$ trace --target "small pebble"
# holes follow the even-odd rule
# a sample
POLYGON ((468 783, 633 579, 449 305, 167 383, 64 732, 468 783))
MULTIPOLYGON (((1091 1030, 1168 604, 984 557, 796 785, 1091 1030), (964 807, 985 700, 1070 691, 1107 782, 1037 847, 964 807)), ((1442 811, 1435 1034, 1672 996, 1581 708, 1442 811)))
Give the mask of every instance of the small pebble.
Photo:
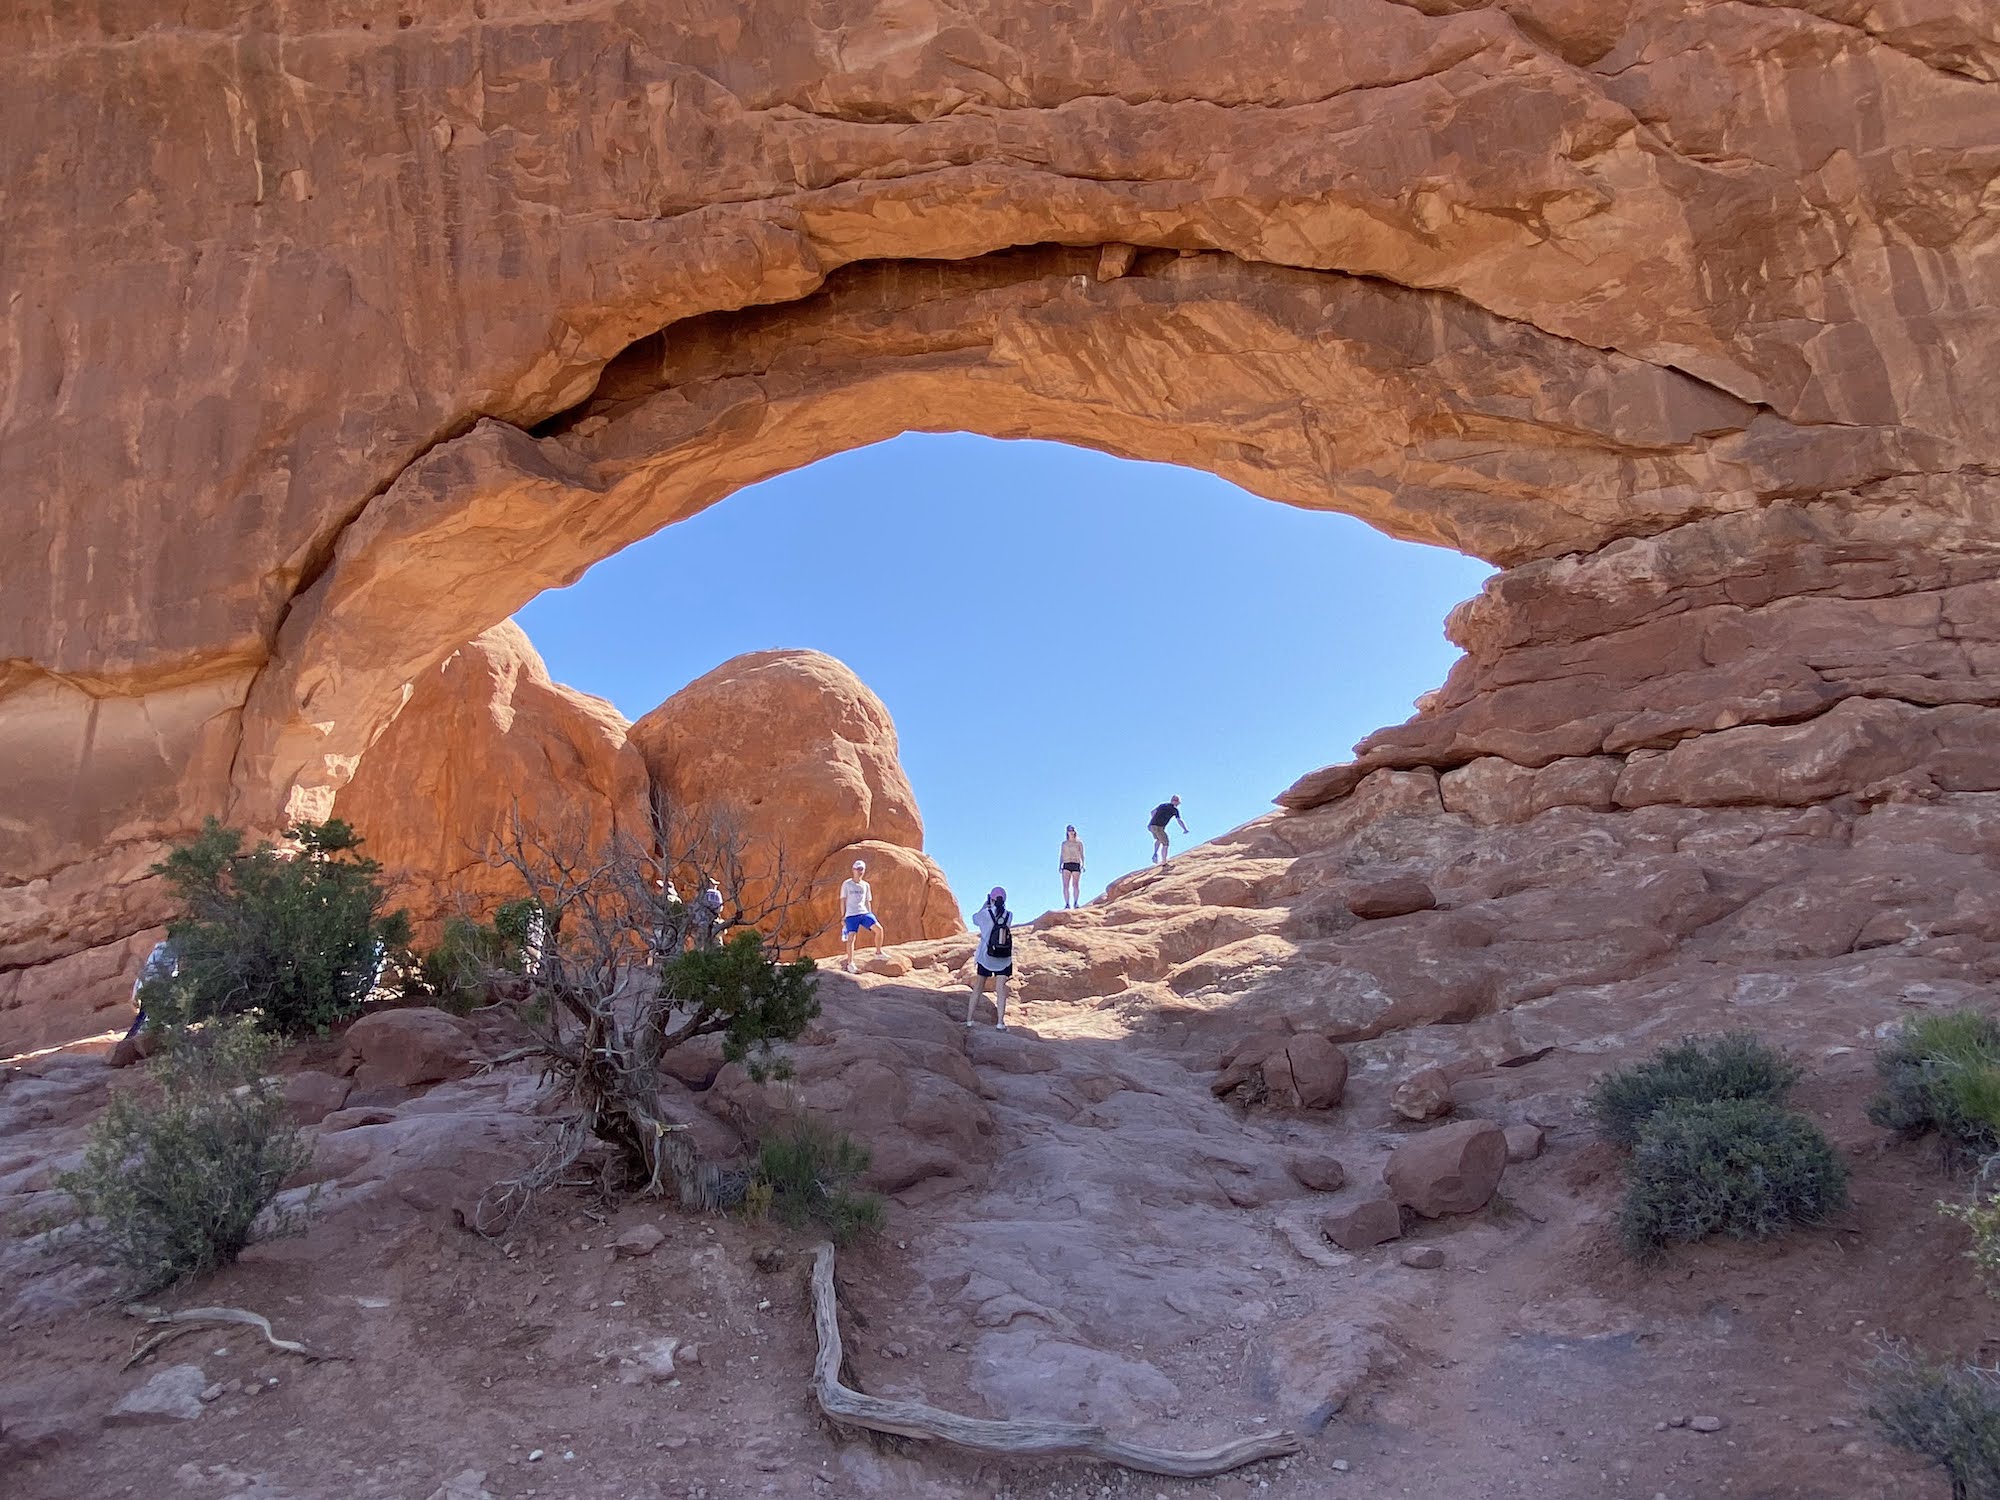
POLYGON ((1699 1415, 1689 1419, 1688 1426, 1695 1431, 1705 1433, 1712 1433, 1721 1431, 1724 1426, 1722 1418, 1710 1415, 1699 1415))
POLYGON ((538 1448, 531 1451, 528 1455, 528 1463, 539 1462, 544 1456, 544 1450, 538 1448))

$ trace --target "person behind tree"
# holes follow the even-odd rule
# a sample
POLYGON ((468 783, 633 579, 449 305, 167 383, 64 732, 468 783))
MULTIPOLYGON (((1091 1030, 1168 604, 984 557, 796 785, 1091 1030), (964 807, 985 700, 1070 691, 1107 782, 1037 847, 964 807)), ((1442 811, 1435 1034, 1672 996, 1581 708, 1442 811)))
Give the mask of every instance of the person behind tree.
POLYGON ((866 862, 858 859, 853 862, 851 878, 843 882, 840 892, 843 909, 843 924, 846 954, 844 967, 847 973, 856 972, 855 953, 857 936, 864 928, 874 932, 876 954, 880 955, 883 945, 884 929, 872 910, 872 888, 865 878, 866 862))
POLYGON ((1179 822, 1182 833, 1188 832, 1188 828, 1181 816, 1179 810, 1181 798, 1175 794, 1168 801, 1157 806, 1150 816, 1148 830, 1153 840, 1151 863, 1163 863, 1169 854, 1168 823, 1179 822))
POLYGON ((135 1018, 127 1032, 127 1038, 135 1037, 144 1029, 146 1022, 143 991, 148 984, 156 980, 170 980, 178 974, 180 956, 171 940, 162 940, 154 945, 133 984, 132 999, 136 1012, 135 1018))
POLYGON ((977 1007, 989 984, 993 984, 996 1007, 996 1029, 1004 1030, 1008 985, 1013 972, 1013 918, 1007 908, 1004 888, 995 887, 974 917, 980 935, 974 956, 976 977, 968 1003, 965 1025, 969 1028, 974 1025, 977 1007))
POLYGON ((704 949, 715 947, 725 925, 723 915, 724 897, 717 880, 710 876, 696 902, 696 914, 699 945, 704 949))
POLYGON ((1074 825, 1067 825, 1065 837, 1060 847, 1059 857, 1064 909, 1070 909, 1080 905, 1080 882, 1085 860, 1084 846, 1074 825))

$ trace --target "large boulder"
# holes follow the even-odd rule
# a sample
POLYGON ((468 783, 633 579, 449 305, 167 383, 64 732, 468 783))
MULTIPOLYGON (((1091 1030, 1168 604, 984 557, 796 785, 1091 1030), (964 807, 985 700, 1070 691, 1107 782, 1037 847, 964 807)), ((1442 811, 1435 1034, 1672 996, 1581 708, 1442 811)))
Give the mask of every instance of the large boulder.
POLYGON ((1402 1143, 1392 1153, 1383 1171, 1383 1179, 1395 1201, 1429 1218, 1474 1212, 1485 1205, 1494 1194, 1509 1159, 1504 1129, 1490 1120, 1466 1120, 1434 1128, 1402 1143))
POLYGON ((444 1012, 431 1008, 408 1008, 375 1013, 356 1020, 346 1033, 335 1072, 352 1080, 355 1094, 383 1088, 410 1089, 465 1076, 477 1066, 480 1054, 463 1027, 444 1012))
POLYGON ((362 758, 353 778, 339 794, 334 809, 364 836, 364 852, 383 863, 393 903, 410 909, 421 941, 434 939, 441 919, 460 910, 480 917, 524 892, 516 871, 488 862, 499 840, 510 836, 516 814, 527 837, 554 843, 573 837, 598 850, 617 832, 642 838, 647 828, 646 767, 626 739, 627 723, 609 703, 555 683, 525 633, 509 620, 486 631, 416 679, 408 703, 362 758))
POLYGON ((882 702, 843 663, 816 651, 786 650, 750 653, 726 661, 635 722, 629 733, 665 808, 726 816, 746 844, 752 871, 772 871, 773 850, 782 848, 787 877, 797 877, 808 894, 786 931, 793 938, 813 937, 808 950, 822 956, 840 951, 838 889, 857 857, 866 861, 876 909, 892 942, 956 935, 964 924, 941 871, 922 851, 923 829, 912 789, 900 766, 895 728, 882 702))
POLYGON ((1211 1084, 1211 1091, 1221 1098, 1246 1083, 1261 1084, 1262 1099, 1280 1108, 1328 1109, 1337 1106, 1343 1099, 1349 1065, 1343 1050, 1324 1036, 1309 1032, 1290 1035, 1277 1032, 1259 1032, 1241 1040, 1222 1057, 1219 1075, 1211 1084))

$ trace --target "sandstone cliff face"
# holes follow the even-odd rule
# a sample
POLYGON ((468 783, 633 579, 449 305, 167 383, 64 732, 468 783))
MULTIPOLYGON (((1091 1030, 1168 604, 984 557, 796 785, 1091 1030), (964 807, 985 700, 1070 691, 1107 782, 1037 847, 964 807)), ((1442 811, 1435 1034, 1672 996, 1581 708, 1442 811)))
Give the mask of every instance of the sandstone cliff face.
POLYGON ((820 652, 781 649, 734 657, 676 694, 631 726, 631 742, 643 758, 663 807, 709 809, 728 817, 751 852, 753 869, 769 849, 782 848, 787 871, 798 875, 811 897, 786 930, 795 939, 817 934, 808 951, 821 955, 840 951, 838 890, 856 858, 865 859, 878 913, 892 941, 948 936, 962 930, 962 919, 941 870, 922 851, 922 824, 911 788, 899 764, 894 726, 881 701, 842 663, 820 652))
POLYGON ((366 853, 384 864, 392 903, 411 910, 420 944, 434 940, 443 917, 463 911, 483 920, 493 908, 524 893, 517 874, 486 859, 511 834, 516 814, 528 838, 558 842, 575 836, 600 849, 616 834, 643 841, 649 829, 645 765, 627 740, 627 722, 608 703, 553 682, 524 631, 510 621, 486 631, 416 681, 409 703, 365 755, 334 809, 364 835, 366 853))
MULTIPOLYGON (((213 811, 262 826, 326 810, 413 680, 545 586, 754 479, 911 426, 1050 437, 1209 468, 1284 502, 1333 508, 1526 570, 1497 584, 1535 637, 1477 652, 1428 723, 1369 747, 1374 764, 1438 764, 1494 785, 1561 766, 1529 802, 1632 774, 1626 798, 1656 797, 1661 773, 1596 760, 1673 752, 1671 723, 1805 722, 1799 690, 1872 625, 1827 603, 1869 596, 1868 568, 1942 582, 1890 590, 1918 602, 1981 579, 2000 444, 2000 241, 1989 187, 2000 158, 2000 18, 1975 0, 1689 5, 1680 0, 1357 0, 1048 7, 1031 0, 771 3, 725 17, 691 4, 351 0, 326 28, 215 0, 175 19, 106 3, 0 16, 0 190, 9 206, 0 479, 18 514, 0 613, 0 987, 102 961, 159 914, 142 872, 163 840, 213 811), (1790 566, 1794 537, 1768 531, 1730 582, 1671 565, 1628 626, 1602 623, 1596 597, 1633 595, 1670 536, 1724 538, 1772 508, 1810 514, 1850 562, 1819 575, 1790 566), (1504 731, 1536 680, 1587 732, 1504 731), (1673 649, 1661 695, 1644 687, 1647 622, 1673 649), (1707 692, 1795 707, 1702 713, 1707 692)), ((1940 615, 1928 639, 1965 664, 1939 675, 1890 763, 1957 764, 1955 712, 1994 700, 1991 670, 1940 615)))

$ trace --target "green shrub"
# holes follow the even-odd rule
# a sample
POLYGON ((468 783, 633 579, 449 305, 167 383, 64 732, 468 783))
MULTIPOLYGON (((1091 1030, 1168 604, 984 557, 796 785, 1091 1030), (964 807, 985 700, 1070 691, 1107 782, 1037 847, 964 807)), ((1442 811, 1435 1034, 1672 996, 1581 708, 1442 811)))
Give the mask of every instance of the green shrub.
POLYGON ((261 1074, 271 1046, 246 1020, 231 1020, 167 1034, 165 1047, 148 1066, 153 1089, 118 1092, 91 1133, 81 1166, 58 1179, 58 1186, 73 1197, 87 1236, 97 1252, 121 1271, 132 1293, 144 1293, 232 1262, 250 1240, 252 1225, 311 1154, 299 1131, 286 1122, 279 1086, 261 1074))
POLYGON ((767 1061, 773 1043, 796 1039, 821 1009, 816 995, 817 965, 809 958, 786 964, 774 963, 765 952, 760 934, 745 928, 718 947, 676 954, 659 965, 660 992, 677 1010, 690 1015, 689 1034, 720 1034, 728 1061, 744 1061, 755 1079, 786 1073, 784 1063, 767 1061))
POLYGON ((1879 1090, 1867 1108, 1870 1121, 1910 1137, 1935 1131, 1950 1150, 1968 1156, 2000 1151, 2000 1022, 1980 1012, 1963 1010, 1912 1018, 1876 1056, 1879 1090))
POLYGON ((1763 1098, 1704 1101, 1683 1099, 1664 1105, 1645 1123, 1627 1168, 1627 1186, 1618 1224, 1627 1249, 1644 1260, 1655 1257, 1669 1244, 1693 1242, 1719 1233, 1738 1238, 1768 1239, 1796 1224, 1820 1222, 1846 1204, 1846 1168, 1814 1123, 1763 1098))
POLYGON ((1969 1364, 1934 1363, 1902 1346, 1890 1344, 1870 1363, 1871 1395, 1869 1414, 1892 1444, 1929 1461, 1949 1476, 1954 1500, 2000 1500, 2000 1371, 1969 1364))
POLYGON ((345 822, 299 823, 288 834, 301 846, 295 855, 283 854, 266 842, 245 854, 242 833, 209 818, 197 838, 177 846, 153 871, 164 876, 178 899, 181 912, 168 926, 180 962, 177 976, 148 985, 142 996, 150 1022, 165 1025, 186 1024, 223 1016, 253 1015, 265 1029, 287 1036, 323 1030, 355 1013, 367 998, 384 955, 401 951, 408 940, 408 919, 401 911, 384 916, 378 864, 354 853, 361 841, 345 822))
POLYGON ((1971 1232, 1973 1243, 1966 1253, 1990 1295, 2000 1298, 2000 1192, 1988 1192, 1983 1179, 1968 1203, 1938 1203, 1939 1212, 1964 1224, 1971 1232))
POLYGON ((1799 1067, 1753 1034, 1740 1032, 1707 1037, 1691 1036, 1665 1047, 1649 1059, 1599 1079, 1586 1104, 1604 1138, 1627 1150, 1636 1144, 1647 1121, 1664 1106, 1679 1101, 1711 1102, 1735 1099, 1755 1099, 1781 1104, 1801 1075, 1799 1067))
POLYGON ((464 915, 446 918, 437 947, 419 957, 416 975, 418 989, 441 1008, 462 1015, 487 1002, 491 980, 498 974, 521 974, 525 967, 525 953, 536 903, 525 898, 500 906, 491 924, 481 924, 464 915))
POLYGON ((869 1165, 870 1153, 845 1133, 835 1132, 802 1113, 788 1118, 762 1138, 746 1201, 798 1229, 815 1223, 837 1244, 844 1245, 860 1235, 880 1229, 884 1213, 882 1199, 872 1194, 855 1190, 854 1185, 869 1165))

